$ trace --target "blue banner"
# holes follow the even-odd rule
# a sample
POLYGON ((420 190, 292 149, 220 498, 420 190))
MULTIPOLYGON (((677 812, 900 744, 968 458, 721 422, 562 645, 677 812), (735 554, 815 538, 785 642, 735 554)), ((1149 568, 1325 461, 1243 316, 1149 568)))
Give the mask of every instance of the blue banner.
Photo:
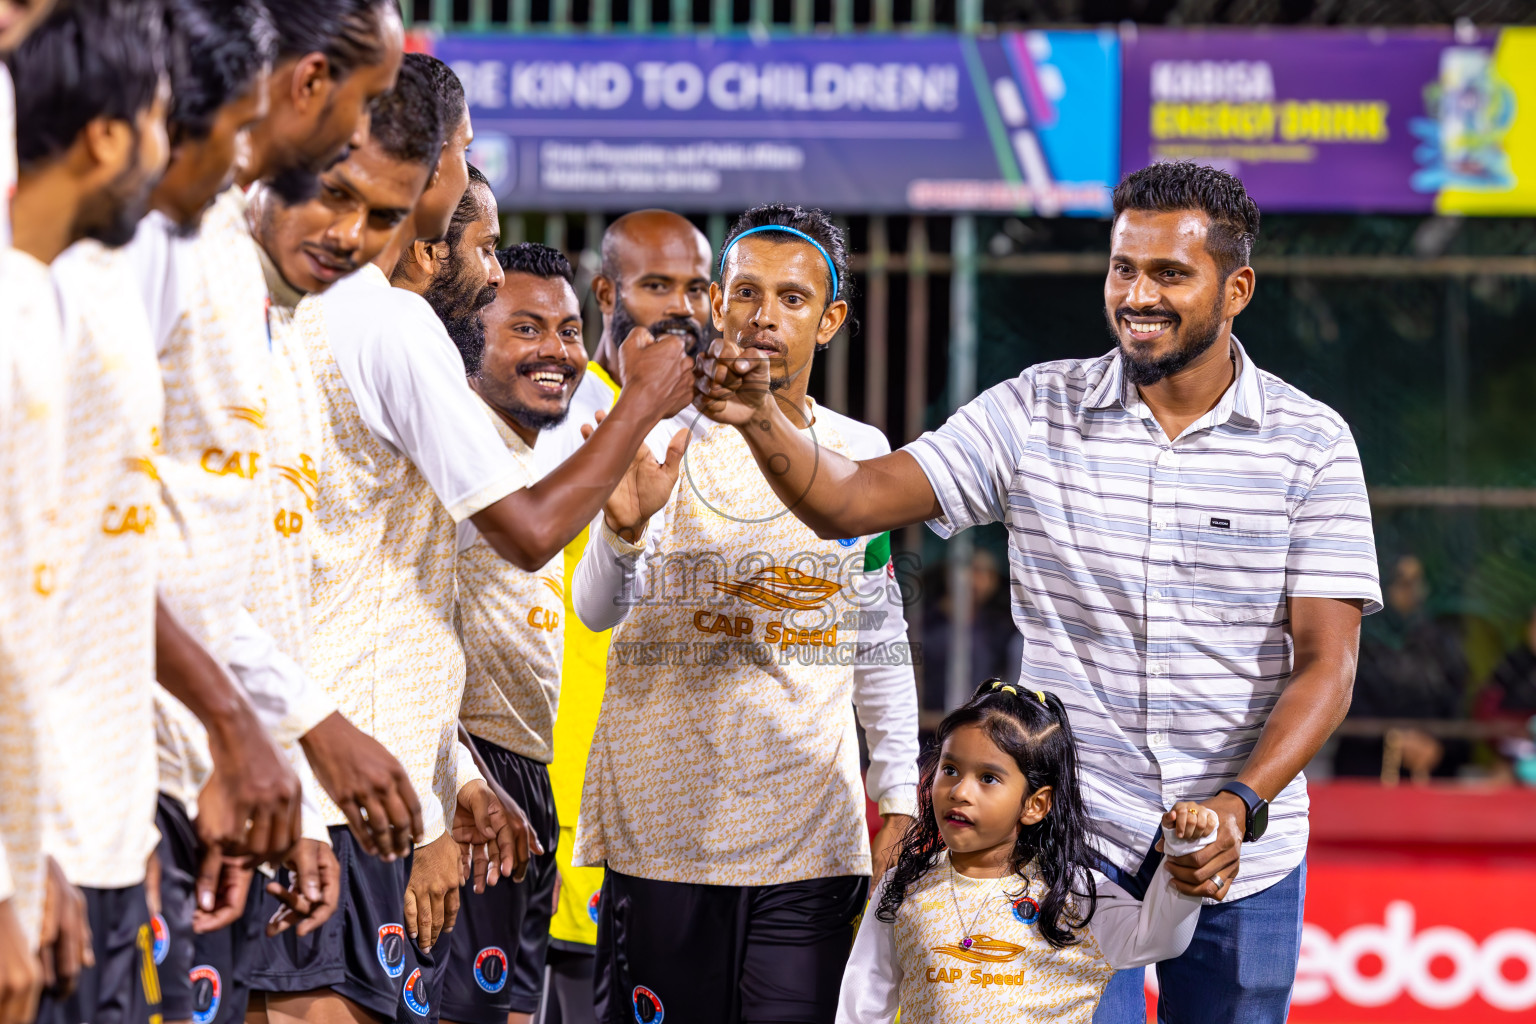
POLYGON ((446 36, 432 50, 453 67, 465 84, 476 134, 471 157, 494 182, 500 201, 512 208, 621 210, 655 204, 696 211, 730 211, 769 200, 853 212, 988 210, 1087 215, 1105 214, 1119 170, 1120 54, 1113 31, 1004 32, 996 37, 642 37, 446 36))

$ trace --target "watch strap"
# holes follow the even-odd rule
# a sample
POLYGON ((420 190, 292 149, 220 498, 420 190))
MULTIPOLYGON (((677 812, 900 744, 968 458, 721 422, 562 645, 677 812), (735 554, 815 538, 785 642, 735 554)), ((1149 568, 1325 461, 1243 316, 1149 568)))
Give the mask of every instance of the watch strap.
POLYGON ((1264 803, 1263 799, 1250 787, 1235 780, 1223 786, 1219 792, 1229 792, 1237 796, 1244 802, 1246 810, 1245 817, 1245 841, 1253 841, 1253 818, 1255 813, 1264 803))

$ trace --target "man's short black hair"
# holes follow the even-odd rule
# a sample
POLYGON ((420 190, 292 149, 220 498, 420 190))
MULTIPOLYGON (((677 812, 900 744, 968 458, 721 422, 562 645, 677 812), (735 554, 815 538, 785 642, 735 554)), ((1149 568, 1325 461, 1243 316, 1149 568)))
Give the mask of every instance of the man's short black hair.
POLYGON ((336 78, 344 78, 358 67, 379 63, 384 57, 379 31, 382 16, 396 7, 397 0, 265 0, 278 34, 278 61, 286 60, 317 52, 325 55, 336 78))
POLYGON ((450 134, 467 113, 466 97, 463 84, 454 71, 444 62, 433 56, 417 52, 404 54, 404 63, 416 63, 426 75, 437 98, 444 125, 445 135, 450 134))
POLYGON ((376 100, 371 109, 369 139, 379 145, 392 158, 434 168, 440 156, 444 137, 444 126, 438 100, 426 72, 419 64, 402 63, 395 86, 376 100))
POLYGON ((1260 212, 1239 179, 1230 173, 1190 162, 1158 162, 1128 175, 1113 191, 1113 209, 1116 219, 1126 210, 1164 212, 1196 210, 1206 213, 1209 221, 1206 245, 1224 279, 1238 268, 1249 264, 1252 248, 1259 232, 1260 212))
POLYGON ((165 71, 162 7, 148 0, 76 0, 59 4, 5 60, 14 83, 18 162, 23 169, 57 158, 69 149, 87 124, 98 117, 131 123, 152 106, 165 71))
MULTIPOLYGON (((822 246, 836 270, 838 293, 828 297, 828 304, 840 298, 846 298, 851 284, 849 271, 846 233, 824 212, 818 209, 806 209, 796 205, 769 203, 747 210, 737 219, 726 238, 721 251, 727 252, 737 237, 752 229, 772 225, 792 228, 813 238, 822 246)), ((764 232, 754 237, 772 241, 800 241, 790 234, 781 232, 764 232)), ((828 280, 830 287, 832 274, 828 280)))
POLYGON ((221 107, 245 95, 265 67, 275 60, 277 49, 276 29, 262 0, 164 0, 169 31, 170 67, 173 101, 169 119, 172 142, 207 138, 221 107))
POLYGON ((567 257, 557 250, 539 243, 523 242, 498 250, 496 254, 504 273, 522 273, 542 278, 561 278, 574 286, 574 271, 567 257))

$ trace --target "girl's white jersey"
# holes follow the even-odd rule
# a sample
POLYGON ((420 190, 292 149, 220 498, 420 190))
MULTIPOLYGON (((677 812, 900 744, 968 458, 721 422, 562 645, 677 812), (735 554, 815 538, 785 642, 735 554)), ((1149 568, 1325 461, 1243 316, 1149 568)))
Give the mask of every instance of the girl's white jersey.
MULTIPOLYGON (((844 974, 836 1024, 889 1024, 900 1010, 902 1024, 1008 1024, 1088 1024, 1114 971, 1138 967, 1182 954, 1193 937, 1203 900, 1178 893, 1165 865, 1160 866, 1143 901, 1138 902, 1117 885, 1094 872, 1098 904, 1077 945, 1053 948, 1041 934, 1036 911, 1045 889, 1034 861, 1022 875, 1004 879, 976 879, 951 871, 947 852, 940 852, 935 863, 907 893, 892 924, 875 916, 889 875, 874 889, 844 974)), ((1168 848, 1181 855, 1205 845, 1205 841, 1181 843, 1164 831, 1168 848)))

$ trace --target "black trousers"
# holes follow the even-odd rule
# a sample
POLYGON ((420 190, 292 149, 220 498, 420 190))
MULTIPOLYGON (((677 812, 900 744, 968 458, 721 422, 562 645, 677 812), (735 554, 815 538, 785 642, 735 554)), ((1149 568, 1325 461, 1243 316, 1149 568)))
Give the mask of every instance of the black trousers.
POLYGON ((868 892, 868 877, 846 876, 763 886, 710 886, 651 880, 626 875, 608 868, 599 904, 596 980, 597 1019, 604 1024, 659 1024, 663 1020, 730 1024, 830 1024, 834 1020, 842 976, 868 892))

